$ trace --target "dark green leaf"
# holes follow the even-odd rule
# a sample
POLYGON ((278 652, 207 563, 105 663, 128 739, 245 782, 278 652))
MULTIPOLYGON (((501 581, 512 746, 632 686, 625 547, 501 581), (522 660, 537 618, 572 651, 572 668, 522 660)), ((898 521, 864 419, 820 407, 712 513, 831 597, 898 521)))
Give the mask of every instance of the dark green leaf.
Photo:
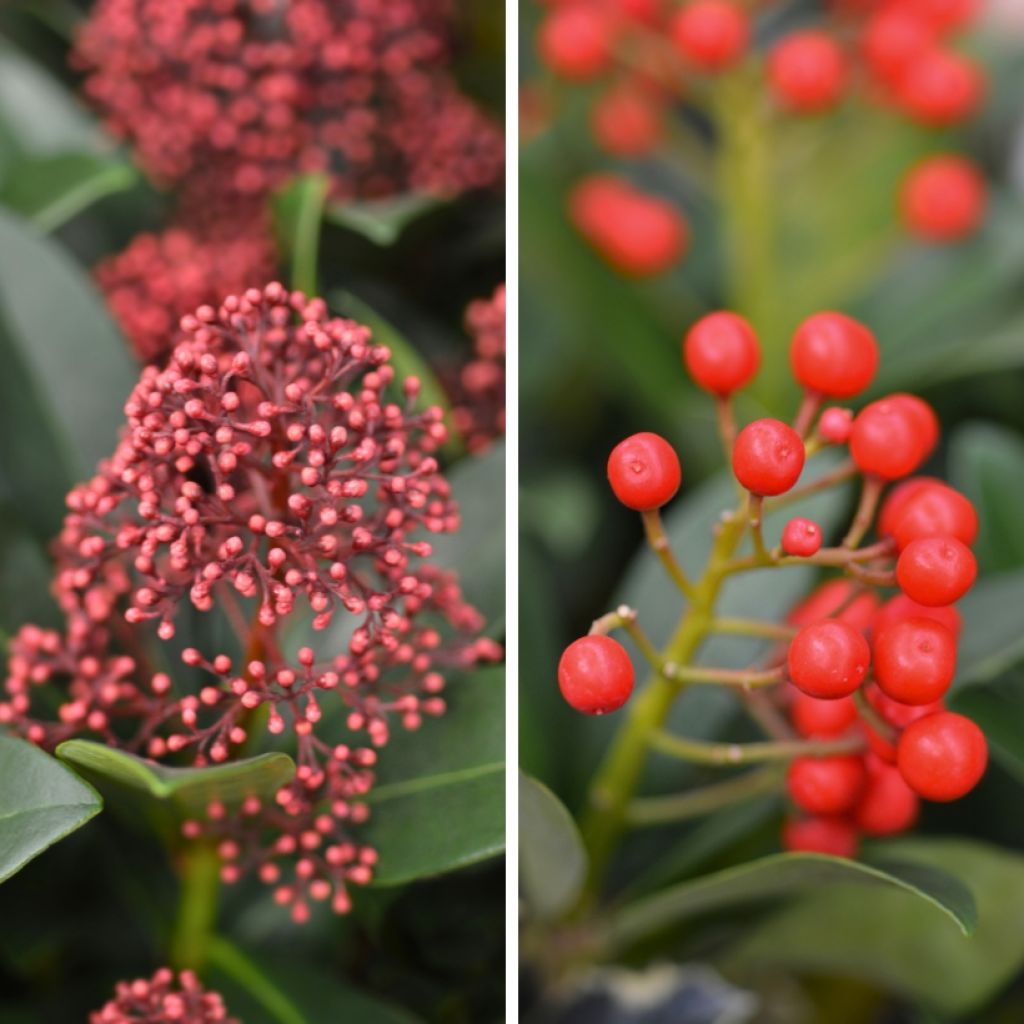
POLYGON ((409 224, 425 214, 433 211, 445 204, 444 200, 424 194, 410 193, 386 199, 332 203, 327 207, 326 216, 330 222, 357 232, 377 245, 386 247, 395 243, 409 224))
POLYGON ((557 917, 573 905, 582 890, 587 871, 587 858, 579 832, 569 812, 553 793, 538 781, 520 772, 519 781, 519 861, 521 889, 524 898, 536 917, 547 919, 557 917))
POLYGON ((1024 569, 1010 572, 988 575, 980 579, 957 606, 964 620, 958 656, 957 676, 953 687, 981 683, 995 678, 1024 658, 1024 633, 1021 629, 1020 607, 1024 597, 1024 569))
POLYGON ((369 841, 381 854, 374 882, 388 886, 439 874, 497 855, 504 847, 505 766, 503 669, 486 669, 452 685, 446 695, 450 708, 439 721, 427 720, 416 733, 394 736, 381 756, 378 786, 370 793, 371 816, 367 831, 369 841))
POLYGON ((56 760, 26 741, 0 735, 0 881, 8 879, 28 862, 58 841, 85 824, 102 809, 102 801, 97 793, 56 760))
MULTIPOLYGON (((648 936, 673 927, 694 916, 754 902, 766 901, 791 896, 813 889, 825 889, 846 882, 900 890, 950 918, 965 936, 974 930, 977 915, 970 890, 954 876, 937 868, 893 858, 875 866, 861 862, 817 854, 779 854, 757 860, 663 890, 627 905, 611 915, 603 937, 612 951, 624 949, 648 936)), ((859 898, 867 908, 873 906, 877 892, 866 898, 862 891, 859 898)), ((833 926, 843 917, 828 917, 833 926)))
POLYGON ((329 189, 329 179, 325 173, 302 176, 296 179, 275 196, 272 204, 275 232, 281 247, 292 268, 291 278, 293 287, 312 297, 319 294, 318 271, 320 235, 325 203, 329 189))
POLYGON ((998 571, 1024 566, 1024 532, 1019 528, 1024 519, 1024 443, 1018 435, 994 424, 975 422, 960 427, 951 438, 949 454, 949 475, 951 484, 970 498, 979 514, 979 535, 973 547, 981 572, 998 571))
POLYGON ((1004 678, 996 683, 969 688, 956 695, 951 706, 953 710, 970 718, 978 724, 984 732, 993 757, 1021 782, 1024 783, 1024 680, 1017 678, 1004 678))
POLYGON ((800 900, 744 935, 730 960, 733 966, 782 967, 812 974, 854 976, 962 1019, 979 1019, 973 1014, 1016 975, 1024 961, 1024 859, 1018 854, 967 840, 918 839, 878 845, 887 858, 918 862, 948 877, 958 877, 977 903, 978 930, 967 939, 946 910, 912 892, 892 887, 877 887, 868 895, 860 886, 833 886, 800 900))
POLYGON ((200 768, 169 767, 92 741, 72 739, 57 747, 57 756, 101 789, 112 787, 116 790, 127 790, 167 805, 184 814, 200 812, 212 801, 220 801, 228 805, 239 804, 247 795, 270 797, 293 777, 296 765, 287 754, 276 752, 224 764, 200 768))
POLYGON ((123 161, 81 153, 66 153, 18 161, 7 176, 0 191, 0 201, 34 223, 43 231, 50 232, 70 220, 99 199, 131 187, 137 179, 137 173, 131 165, 123 161))

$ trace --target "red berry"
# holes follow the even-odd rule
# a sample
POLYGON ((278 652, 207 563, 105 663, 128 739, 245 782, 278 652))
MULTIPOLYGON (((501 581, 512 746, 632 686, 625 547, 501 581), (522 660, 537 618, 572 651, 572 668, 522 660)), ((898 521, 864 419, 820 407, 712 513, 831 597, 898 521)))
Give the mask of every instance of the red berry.
POLYGON ((813 817, 789 821, 784 825, 782 840, 784 848, 791 852, 821 853, 851 859, 857 855, 857 835, 853 824, 845 818, 813 817))
POLYGON ((684 254, 689 240, 688 228, 681 214, 669 203, 636 190, 627 182, 610 175, 595 175, 577 185, 570 198, 570 215, 577 228, 614 268, 629 276, 644 277, 661 273, 679 261, 684 254))
POLYGON ((558 668, 559 687, 565 700, 575 709, 583 713, 599 715, 617 710, 630 698, 634 685, 634 672, 632 663, 625 649, 612 638, 602 635, 590 635, 576 640, 563 651, 558 668))
POLYGON ((805 389, 828 397, 847 398, 865 389, 871 382, 877 369, 879 358, 878 347, 873 334, 866 326, 843 314, 834 312, 823 312, 811 316, 798 327, 791 344, 790 359, 795 378, 805 389))
POLYGON ((906 595, 920 604, 933 607, 953 604, 971 588, 977 575, 976 560, 968 547, 954 537, 929 537, 911 541, 897 559, 896 573, 899 586, 906 595))
POLYGON ((853 413, 848 409, 837 407, 830 407, 822 412, 817 425, 817 432, 821 439, 832 444, 846 444, 852 431, 853 413))
POLYGON ((865 59, 873 74, 884 83, 892 85, 897 83, 910 65, 933 47, 936 41, 935 30, 921 19, 899 8, 884 8, 871 16, 865 26, 861 44, 865 59))
MULTIPOLYGON (((864 693, 872 707, 888 724, 900 732, 913 722, 927 716, 945 710, 941 700, 927 705, 909 705, 898 702, 885 694, 877 685, 872 683, 865 687, 864 693)), ((883 738, 864 721, 864 727, 872 752, 888 763, 896 763, 896 746, 883 738)))
POLYGON ((933 48, 918 57, 909 64, 899 84, 898 95, 901 106, 909 116, 928 126, 943 127, 958 123, 973 115, 982 103, 985 90, 985 80, 977 66, 968 59, 954 52, 933 48))
POLYGON ((932 26, 935 30, 943 34, 963 29, 969 26, 980 12, 980 0, 902 0, 903 4, 910 13, 932 26))
POLYGON ((840 815, 852 809, 864 788, 866 773, 862 758, 854 755, 820 758, 801 757, 792 761, 787 774, 787 787, 790 797, 799 808, 811 814, 830 815, 840 815))
POLYGON ((898 399, 882 399, 866 406, 855 418, 850 438, 849 449, 853 461, 864 474, 877 476, 885 480, 893 480, 912 473, 929 454, 928 437, 918 416, 910 405, 898 399))
POLYGON ((611 452, 607 466, 608 479, 618 500, 628 507, 637 511, 647 511, 659 508, 668 502, 678 491, 681 481, 681 469, 678 457, 669 443, 657 434, 645 432, 633 435, 620 442, 611 452))
POLYGON ((806 737, 828 738, 840 735, 848 730, 859 718, 856 706, 850 697, 829 700, 816 698, 797 690, 794 694, 790 708, 790 717, 794 727, 799 734, 806 737))
POLYGON ((727 0, 692 0, 677 13, 670 25, 671 38, 682 55, 700 70, 711 72, 721 71, 736 63, 743 55, 748 45, 750 33, 749 19, 745 12, 727 0))
POLYGON ((691 376, 700 387, 713 394, 727 396, 746 385, 755 375, 759 367, 761 355, 756 334, 748 322, 737 314, 726 311, 718 311, 705 316, 692 325, 685 337, 683 347, 684 361, 691 376))
POLYGON ((742 486, 756 495, 765 496, 778 495, 790 490, 799 478, 803 468, 806 454, 803 441, 793 429, 780 421, 772 419, 761 419, 748 424, 737 437, 732 454, 732 464, 735 476, 742 486))
POLYGON ((926 607, 915 602, 904 594, 898 594, 887 602, 878 612, 874 625, 874 631, 878 633, 889 626, 906 619, 917 618, 929 619, 942 625, 952 633, 955 638, 959 636, 962 625, 961 616, 953 606, 926 607))
POLYGON ((867 762, 867 782, 854 814, 854 821, 862 831, 873 836, 891 835, 906 831, 916 823, 919 812, 919 800, 915 792, 907 785, 898 769, 870 755, 867 762))
POLYGON ((606 12, 585 2, 575 2, 559 6, 546 17, 539 28, 538 49, 541 59, 556 73, 570 79, 584 80, 596 77, 608 69, 611 63, 611 45, 614 26, 606 12))
POLYGON ((840 620, 826 619, 803 627, 790 644, 787 659, 789 676, 793 684, 807 695, 823 699, 836 699, 848 696, 857 690, 865 679, 870 662, 870 648, 863 635, 850 625, 840 620))
MULTIPOLYGON (((901 498, 898 509, 885 518, 884 525, 901 550, 914 540, 931 537, 952 536, 967 545, 972 545, 977 536, 979 525, 977 513, 969 499, 942 483, 928 480, 922 486, 915 488, 913 492, 901 498)), ((879 528, 884 526, 880 517, 879 528)))
POLYGON ((786 620, 793 625, 804 626, 834 617, 838 609, 843 608, 837 618, 862 634, 871 627, 880 601, 873 590, 865 590, 850 601, 850 597, 855 585, 848 579, 833 579, 825 582, 790 612, 786 620))
POLYGON ((987 194, 984 176, 970 160, 954 156, 939 156, 926 159, 910 170, 903 183, 900 198, 902 220, 908 231, 918 237, 931 242, 956 242, 974 233, 984 217, 987 194))
POLYGON ((923 445, 925 458, 932 453, 938 443, 940 432, 940 426, 938 417, 930 405, 918 396, 903 392, 899 392, 888 396, 888 400, 904 410, 906 414, 914 424, 923 445))
POLYGON ((924 476, 917 476, 902 481, 891 489, 887 494, 880 508, 877 525, 878 534, 882 537, 892 537, 895 531, 895 525, 907 504, 913 496, 930 484, 944 484, 938 477, 924 476))
POLYGON ((593 133, 598 143, 608 152, 616 156, 629 157, 639 157, 651 152, 659 143, 662 133, 661 111, 657 101, 638 87, 627 85, 620 85, 604 94, 594 106, 591 120, 593 133))
POLYGON ((798 113, 814 113, 826 110, 836 105, 843 93, 847 76, 846 60, 838 43, 828 33, 812 30, 792 33, 776 45, 769 57, 768 66, 769 82, 777 99, 783 107, 798 113))
POLYGON ((877 631, 872 643, 875 680, 886 695, 904 704, 921 705, 934 703, 945 695, 955 675, 957 651, 956 637, 947 627, 931 619, 923 618, 900 619, 877 631))
POLYGON ((782 533, 782 546, 785 553, 789 555, 804 557, 812 556, 821 548, 823 540, 820 526, 811 520, 803 518, 795 518, 788 521, 782 533))
POLYGON ((984 774, 988 756, 987 742, 980 728, 969 719, 951 712, 939 712, 916 721, 905 729, 898 744, 897 763, 900 772, 907 783, 919 796, 932 801, 945 802, 960 798, 974 788, 984 774))

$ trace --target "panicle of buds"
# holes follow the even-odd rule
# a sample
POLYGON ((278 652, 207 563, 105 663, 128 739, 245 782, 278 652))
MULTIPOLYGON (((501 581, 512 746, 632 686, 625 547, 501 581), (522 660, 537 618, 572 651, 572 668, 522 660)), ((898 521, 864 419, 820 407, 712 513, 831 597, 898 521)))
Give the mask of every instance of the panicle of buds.
POLYGON ((217 993, 204 990, 195 974, 190 971, 182 971, 177 978, 171 968, 161 968, 150 978, 117 983, 115 997, 100 1009, 89 1015, 90 1024, 167 1024, 172 1021, 176 1024, 241 1024, 236 1018, 230 1017, 221 996, 217 993))
POLYGON ((455 388, 458 399, 454 412, 455 425, 467 440, 468 447, 473 451, 481 450, 505 432, 505 381, 506 307, 505 285, 500 285, 489 299, 478 299, 468 306, 465 319, 467 329, 474 339, 474 357, 462 369, 455 388))

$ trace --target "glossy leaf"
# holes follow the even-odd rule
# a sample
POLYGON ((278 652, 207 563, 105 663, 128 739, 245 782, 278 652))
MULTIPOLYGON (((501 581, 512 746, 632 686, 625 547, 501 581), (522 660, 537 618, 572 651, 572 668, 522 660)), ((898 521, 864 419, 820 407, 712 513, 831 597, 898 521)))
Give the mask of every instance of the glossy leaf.
POLYGON ((296 765, 287 754, 276 752, 214 766, 195 768, 169 767, 96 742, 74 739, 61 744, 57 749, 57 756, 95 784, 99 789, 110 788, 142 795, 148 799, 169 805, 178 812, 187 814, 202 811, 211 801, 220 801, 228 805, 239 804, 247 795, 270 797, 293 777, 296 765))
POLYGON ((332 203, 327 208, 327 219, 337 225, 354 231, 379 246, 391 246, 399 239, 406 227, 419 218, 445 205, 445 200, 424 194, 411 193, 385 199, 332 203))
POLYGON ((365 834, 380 856, 374 883, 389 886, 440 874, 495 856, 504 849, 505 766, 503 669, 484 670, 452 685, 445 695, 450 708, 440 720, 426 720, 418 731, 394 736, 380 756, 379 784, 368 796, 372 814, 365 834))
POLYGON ((974 1012, 1014 977, 1024 962, 1024 856, 970 840, 915 839, 878 845, 877 856, 910 861, 960 880, 976 901, 978 927, 968 939, 943 907, 900 888, 879 886, 867 894, 861 886, 841 885, 817 892, 772 916, 745 934, 729 959, 730 967, 785 968, 802 973, 853 976, 961 1019, 975 1019, 974 1012))
POLYGON ((520 772, 519 781, 519 860, 521 891, 526 902, 537 918, 555 918, 572 906, 582 891, 587 871, 587 859, 580 834, 568 810, 545 785, 520 772))
POLYGON ((275 196, 272 205, 275 232, 284 253, 291 266, 291 282, 293 287, 312 297, 319 294, 318 273, 319 248, 322 219, 330 182, 326 174, 311 174, 297 178, 275 196))
MULTIPOLYGON (((946 915, 966 935, 975 929, 977 914, 970 890, 953 875, 925 864, 889 859, 872 864, 817 854, 782 854, 770 856, 671 887, 627 905, 611 915, 603 937, 611 950, 621 950, 657 932, 670 929, 696 916, 741 905, 772 900, 843 883, 896 888, 946 915)), ((862 891, 859 897, 867 907, 873 906, 874 892, 867 899, 862 891)), ((833 917, 831 923, 843 918, 833 917)))
POLYGON ((36 856, 86 823, 102 809, 102 801, 95 791, 59 762, 28 742, 10 737, 0 736, 0 834, 0 882, 8 879, 36 856))
POLYGON ((1024 633, 1021 629, 1020 607, 1024 597, 1024 569, 983 576, 957 606, 964 620, 958 655, 957 675, 953 687, 981 683, 993 679, 1024 659, 1024 633))
POLYGON ((17 163, 7 175, 0 190, 0 202, 25 217, 45 232, 53 231, 100 199, 131 187, 137 179, 137 171, 127 162, 85 153, 66 153, 23 160, 17 163))

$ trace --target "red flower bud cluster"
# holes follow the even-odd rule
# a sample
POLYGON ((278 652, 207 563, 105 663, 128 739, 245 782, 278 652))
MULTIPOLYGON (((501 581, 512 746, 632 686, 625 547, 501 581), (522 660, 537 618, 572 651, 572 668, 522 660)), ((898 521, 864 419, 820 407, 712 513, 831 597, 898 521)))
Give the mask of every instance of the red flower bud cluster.
MULTIPOLYGON (((696 384, 715 397, 734 476, 745 494, 738 510, 724 515, 716 530, 716 547, 702 581, 692 584, 676 561, 658 511, 676 495, 682 478, 678 456, 668 441, 652 433, 639 433, 617 444, 608 461, 608 478, 617 500, 642 513, 649 543, 691 606, 687 627, 714 633, 714 602, 723 579, 733 574, 803 564, 842 570, 844 577, 829 580, 789 613, 786 625, 743 619, 731 625, 735 632, 786 640, 762 665, 738 671, 676 664, 672 646, 659 653, 628 605, 596 621, 591 633, 568 646, 559 665, 559 688, 572 707, 592 715, 622 708, 633 692, 633 665, 625 649, 606 633, 625 628, 661 682, 775 687, 768 698, 791 724, 782 726, 776 757, 791 758, 786 787, 799 816, 783 829, 786 848, 854 856, 859 834, 888 835, 913 826, 920 799, 949 802, 965 795, 979 782, 987 765, 987 743, 977 724, 945 709, 943 702, 954 680, 961 621, 954 605, 974 584, 977 568, 970 548, 978 534, 978 516, 968 498, 933 477, 912 476, 937 446, 940 426, 933 410, 919 397, 898 393, 868 404, 857 413, 823 404, 829 399, 850 399, 870 386, 879 363, 878 345, 869 327, 838 312, 818 313, 797 326, 790 349, 791 368, 805 395, 792 425, 765 417, 735 431, 731 397, 754 378, 762 362, 758 339, 751 325, 734 313, 715 312, 692 325, 683 342, 683 359, 696 384), (862 497, 842 544, 824 548, 821 525, 800 516, 784 524, 778 545, 770 548, 762 533, 765 500, 790 501, 807 461, 828 446, 848 449, 840 474, 811 486, 813 491, 859 474, 862 497), (749 530, 754 554, 740 558, 736 550, 749 530), (865 547, 860 544, 874 524, 875 539, 865 547), (897 591, 883 602, 876 592, 897 591)), ((678 754, 704 763, 743 763, 743 744, 705 747, 687 740, 678 754)))
POLYGON ((480 637, 482 617, 463 601, 456 579, 430 563, 430 535, 457 530, 460 518, 434 453, 447 437, 439 408, 414 411, 420 384, 412 377, 397 387, 387 348, 375 344, 367 327, 328 316, 324 303, 272 284, 197 310, 180 323, 183 337, 164 368, 147 367, 125 406, 127 424, 118 447, 90 481, 72 490, 58 543, 55 590, 68 622, 66 638, 27 626, 14 641, 1 719, 47 747, 80 732, 153 758, 184 755, 199 766, 241 754, 259 710, 271 735, 293 731, 298 743, 298 775, 269 808, 250 799, 236 817, 211 806, 211 827, 225 838, 226 879, 252 868, 277 885, 286 860, 295 877, 278 885, 278 898, 303 919, 308 895, 347 910, 346 882, 368 882, 375 855, 351 842, 347 826, 365 819, 374 750, 332 744, 317 734, 325 709, 344 710, 343 724, 378 748, 386 743, 393 722, 416 729, 424 715, 441 715, 446 672, 500 656, 498 646, 480 637), (182 668, 154 672, 149 640, 171 641, 193 613, 216 615, 234 638, 180 650, 182 668), (67 695, 55 721, 45 721, 31 699, 35 685, 64 681, 67 695), (256 832, 272 837, 264 847, 255 842, 256 832))
POLYGON ((462 368, 455 386, 456 403, 453 413, 456 427, 465 438, 470 451, 479 451, 505 432, 506 293, 504 285, 500 285, 489 299, 480 299, 471 303, 466 311, 466 326, 474 341, 474 357, 462 368))
POLYGON ((211 3, 168 4, 153 0, 100 0, 78 35, 72 60, 85 74, 84 91, 103 113, 109 130, 132 143, 143 166, 160 182, 177 182, 201 169, 217 177, 219 192, 263 195, 299 172, 327 171, 335 198, 387 195, 410 190, 448 194, 492 184, 501 176, 504 149, 500 131, 458 90, 449 66, 452 7, 449 0, 221 0, 211 3))
POLYGON ((229 1016, 221 996, 214 992, 205 991, 192 971, 182 971, 176 980, 173 970, 161 967, 151 978, 118 983, 115 997, 102 1008, 90 1014, 89 1024, 168 1024, 173 1021, 177 1024, 241 1024, 237 1019, 229 1016))
MULTIPOLYGON (((894 0, 823 12, 822 23, 798 28, 755 51, 752 6, 733 0, 688 0, 680 6, 649 2, 640 10, 614 0, 553 0, 541 24, 536 44, 541 61, 558 76, 574 83, 601 82, 591 109, 590 126, 596 143, 613 158, 658 158, 673 104, 692 103, 700 107, 705 89, 690 90, 690 81, 725 76, 744 62, 762 70, 766 92, 779 110, 797 116, 827 114, 854 93, 925 127, 944 128, 962 123, 978 112, 986 92, 984 69, 957 48, 957 37, 972 27, 980 10, 975 0, 894 0)), ((907 232, 932 244, 959 241, 976 231, 985 216, 986 190, 984 177, 968 159, 939 153, 908 169, 900 190, 899 213, 907 232)), ((643 201, 662 202, 633 189, 634 213, 607 188, 595 214, 581 217, 581 203, 599 179, 587 178, 572 196, 570 215, 578 229, 617 268, 629 274, 659 274, 682 258, 686 246, 666 246, 662 240, 672 220, 686 225, 682 211, 649 212, 643 201)), ((699 109, 714 125, 718 110, 699 109)), ((633 188, 622 180, 620 191, 633 188)))

